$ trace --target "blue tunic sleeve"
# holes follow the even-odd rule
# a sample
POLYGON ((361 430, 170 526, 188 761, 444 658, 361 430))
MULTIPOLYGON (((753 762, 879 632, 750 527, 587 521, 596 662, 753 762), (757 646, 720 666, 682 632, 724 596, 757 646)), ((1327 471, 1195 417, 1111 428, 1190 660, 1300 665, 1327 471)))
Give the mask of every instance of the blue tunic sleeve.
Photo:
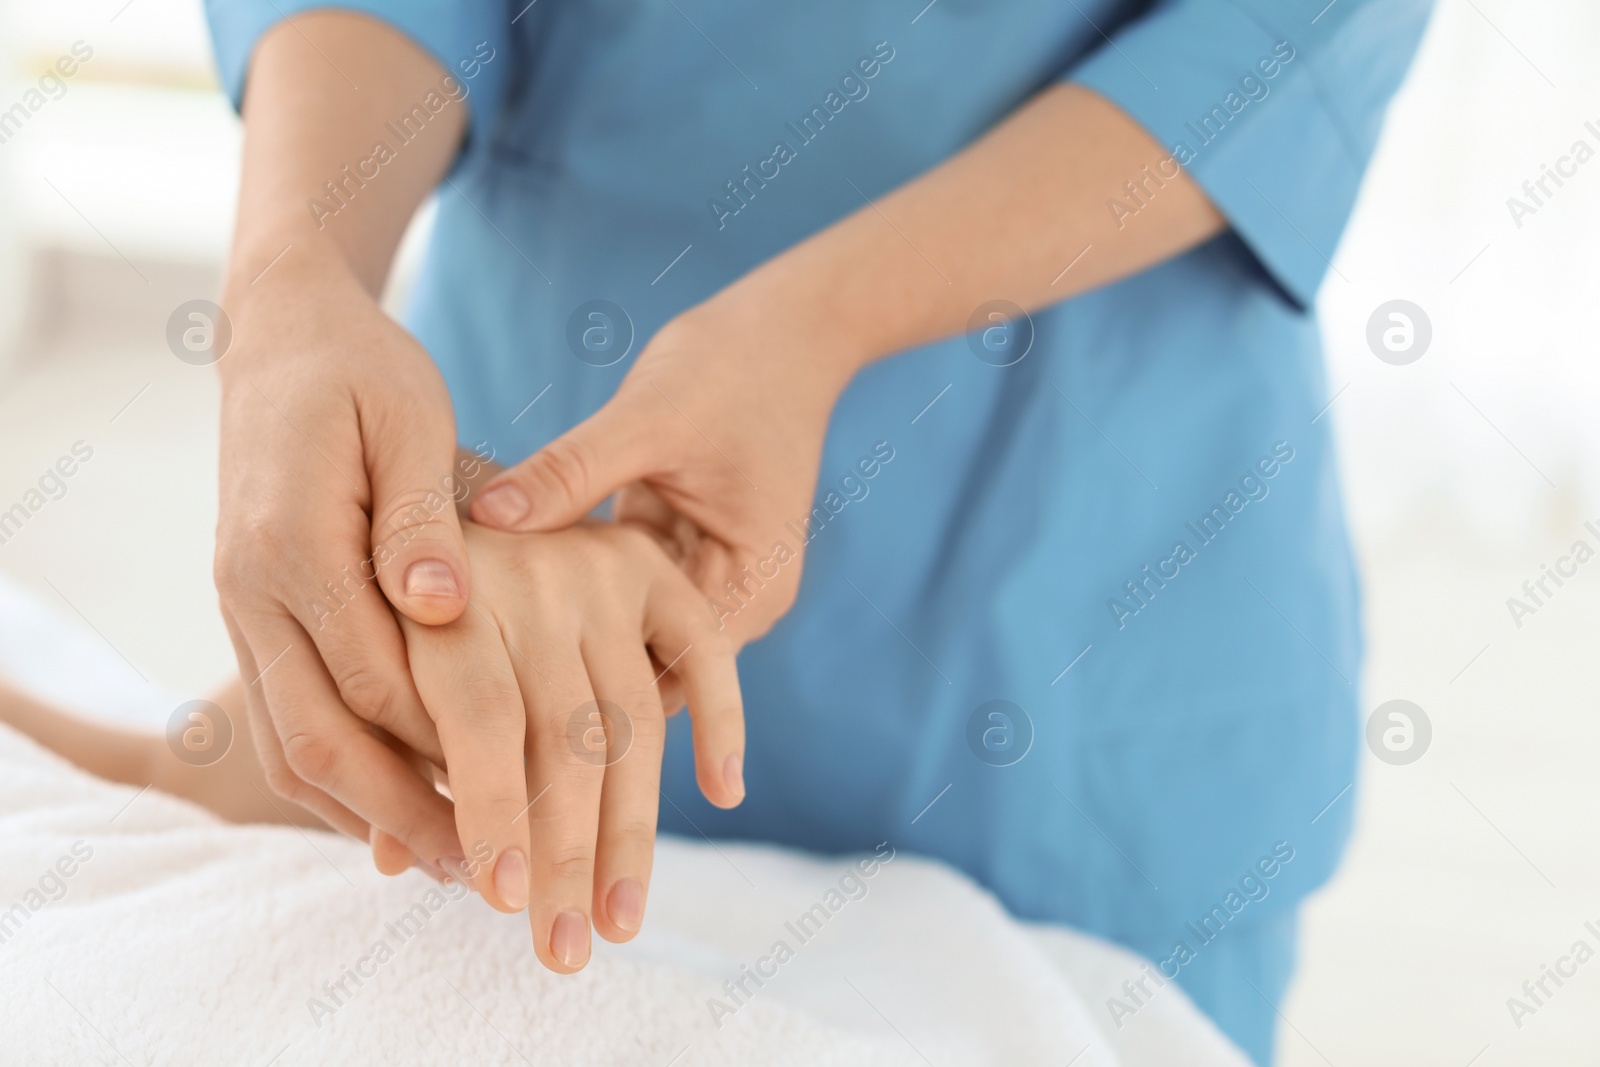
MULTIPOLYGON (((509 33, 512 16, 504 0, 204 0, 222 85, 236 108, 240 106, 252 53, 263 34, 278 22, 312 9, 339 9, 363 13, 391 24, 432 56, 465 89, 471 123, 459 163, 486 143, 511 69, 509 33)), ((337 66, 338 56, 329 56, 329 61, 337 66)))
MULTIPOLYGON (((1332 258, 1378 136, 1384 111, 1406 70, 1428 16, 1431 0, 1169 0, 1110 34, 1105 43, 1065 76, 1113 101, 1173 153, 1168 175, 1180 164, 1203 189, 1269 273, 1300 307, 1309 307, 1332 258)), ((1125 220, 1160 190, 1154 180, 1141 173, 1112 212, 1125 220)))

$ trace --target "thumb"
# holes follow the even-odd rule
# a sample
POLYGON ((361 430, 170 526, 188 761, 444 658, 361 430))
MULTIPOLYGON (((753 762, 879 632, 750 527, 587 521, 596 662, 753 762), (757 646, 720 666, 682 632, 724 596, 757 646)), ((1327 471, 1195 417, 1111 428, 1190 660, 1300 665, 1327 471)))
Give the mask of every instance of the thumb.
POLYGON ((473 497, 470 509, 472 520, 504 531, 519 532, 562 529, 577 522, 621 487, 655 473, 660 463, 645 444, 649 437, 649 414, 615 397, 592 416, 553 441, 538 452, 499 475, 473 497))
POLYGON ((379 583, 390 604, 413 621, 427 625, 440 625, 453 621, 465 610, 470 592, 470 574, 456 503, 467 493, 467 484, 452 466, 455 448, 447 429, 444 446, 422 440, 429 435, 410 433, 387 434, 383 443, 368 450, 373 498, 372 561, 379 583))

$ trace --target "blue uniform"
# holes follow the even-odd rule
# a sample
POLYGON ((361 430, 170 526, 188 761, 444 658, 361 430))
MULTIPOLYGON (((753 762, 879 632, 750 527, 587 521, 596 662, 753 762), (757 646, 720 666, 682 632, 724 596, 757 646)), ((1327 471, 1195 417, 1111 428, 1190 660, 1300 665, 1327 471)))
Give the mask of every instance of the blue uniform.
MULTIPOLYGON (((662 827, 683 833, 774 841, 820 851, 870 849, 881 841, 942 858, 989 887, 1015 915, 1075 925, 1150 955, 1259 1060, 1270 1055, 1272 1008, 1288 979, 1296 903, 1333 871, 1350 826, 1357 745, 1358 597, 1324 406, 1328 400, 1313 303, 1382 123, 1427 17, 1428 0, 1055 0, 778 3, 766 0, 356 0, 212 0, 209 6, 223 79, 237 100, 255 40, 284 13, 328 5, 366 10, 407 32, 455 78, 376 136, 392 154, 435 112, 465 93, 471 132, 447 186, 409 323, 448 378, 463 443, 488 442, 505 462, 526 456, 600 407, 657 327, 774 254, 946 159, 1050 83, 1068 78, 1108 97, 1156 136, 1174 158, 1108 193, 1107 211, 1130 229, 1181 165, 1229 219, 1229 232, 1174 260, 1048 310, 873 364, 845 391, 828 431, 815 512, 793 522, 809 553, 796 607, 739 661, 748 711, 747 802, 718 812, 697 796, 684 722, 675 722, 664 771, 662 827)), ((316 195, 323 216, 360 190, 343 172, 316 195)), ((376 144, 350 171, 379 182, 384 159, 376 144)), ((1063 269, 1084 250, 1062 244, 1063 269)))

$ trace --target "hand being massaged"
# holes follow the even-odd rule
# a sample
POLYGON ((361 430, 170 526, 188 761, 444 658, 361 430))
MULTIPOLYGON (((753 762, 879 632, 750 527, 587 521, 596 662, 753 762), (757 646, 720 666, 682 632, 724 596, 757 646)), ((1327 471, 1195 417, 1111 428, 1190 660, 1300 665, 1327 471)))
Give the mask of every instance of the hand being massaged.
MULTIPOLYGON (((536 952, 548 968, 565 973, 582 969, 590 953, 590 926, 612 942, 629 940, 642 926, 653 853, 666 716, 679 708, 681 691, 690 704, 699 786, 711 803, 728 808, 742 801, 743 718, 733 650, 687 579, 648 535, 624 525, 592 521, 550 534, 507 534, 466 522, 462 527, 475 586, 468 610, 452 623, 432 627, 400 618, 413 680, 439 735, 450 799, 438 794, 439 806, 453 805, 455 827, 467 855, 441 859, 440 865, 502 911, 528 910, 536 952)), ((409 850, 381 831, 373 832, 374 856, 380 870, 395 874, 413 861, 409 850)))

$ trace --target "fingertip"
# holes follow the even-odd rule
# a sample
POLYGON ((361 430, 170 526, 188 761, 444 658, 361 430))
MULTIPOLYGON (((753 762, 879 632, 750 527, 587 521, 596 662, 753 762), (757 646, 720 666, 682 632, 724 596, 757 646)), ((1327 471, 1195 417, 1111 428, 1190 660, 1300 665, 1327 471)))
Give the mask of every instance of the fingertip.
POLYGON ((724 759, 719 772, 711 770, 712 761, 708 760, 703 763, 698 778, 701 792, 712 805, 725 810, 738 807, 745 799, 745 788, 742 771, 742 757, 734 752, 724 759))
POLYGON ((524 521, 529 515, 531 507, 527 494, 514 481, 504 480, 492 484, 475 496, 470 505, 469 512, 473 520, 487 526, 508 531, 516 531, 525 525, 524 521))
POLYGON ((471 873, 467 868, 465 857, 458 855, 448 855, 439 857, 435 864, 441 873, 444 884, 461 883, 469 888, 473 888, 471 873))
POLYGON ((373 825, 370 831, 369 839, 375 868, 381 873, 387 876, 395 876, 418 864, 418 858, 411 850, 397 839, 373 825))
POLYGON ((529 866, 525 855, 521 849, 513 847, 505 851, 495 863, 493 873, 493 885, 501 910, 518 913, 527 906, 529 897, 529 866))
POLYGON ((579 910, 566 910, 557 915, 552 925, 549 944, 550 955, 563 967, 560 973, 574 973, 585 966, 590 956, 590 931, 588 918, 579 910))
POLYGON ((457 568, 440 559, 428 558, 415 561, 407 567, 403 578, 401 611, 414 621, 426 625, 442 625, 455 620, 465 610, 467 599, 465 577, 457 568))
POLYGON ((645 903, 645 892, 640 882, 632 878, 622 878, 613 886, 606 900, 606 915, 611 925, 624 936, 619 940, 629 940, 642 926, 645 903))

